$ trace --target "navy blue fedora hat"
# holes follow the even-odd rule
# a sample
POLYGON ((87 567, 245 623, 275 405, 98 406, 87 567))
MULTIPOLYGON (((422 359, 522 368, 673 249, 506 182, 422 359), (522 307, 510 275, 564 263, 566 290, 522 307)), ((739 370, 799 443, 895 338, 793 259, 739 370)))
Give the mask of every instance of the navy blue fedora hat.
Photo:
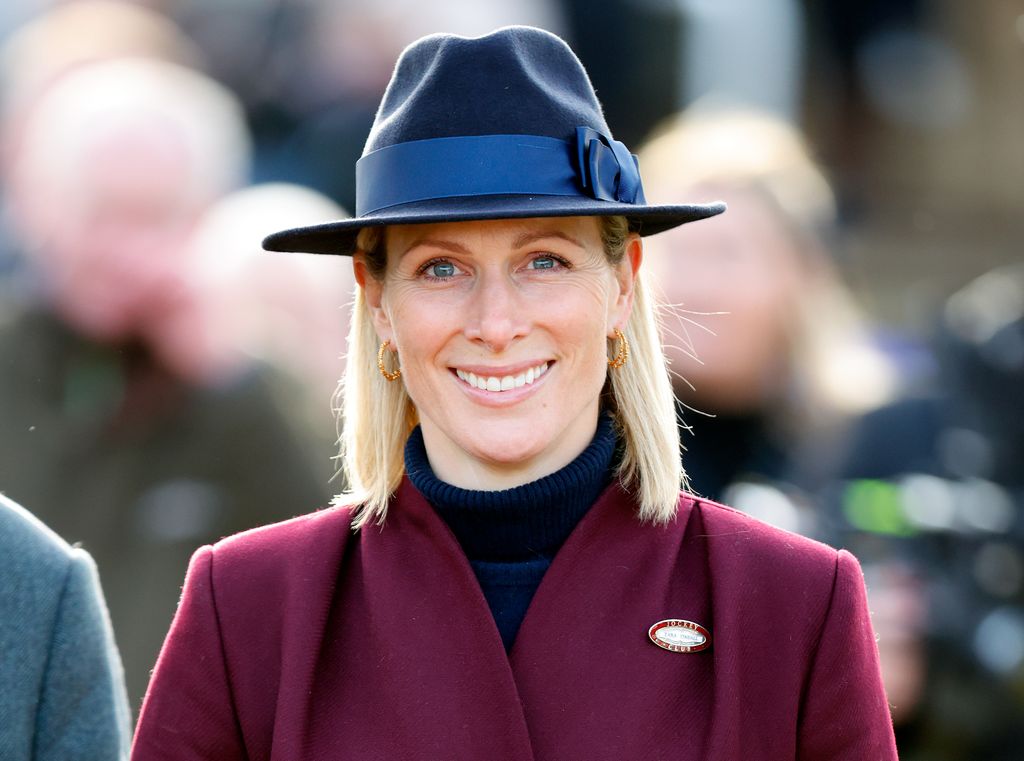
POLYGON ((262 241, 266 250, 351 255, 361 228, 394 224, 558 216, 626 216, 642 236, 722 213, 724 203, 650 206, 644 197, 637 160, 622 143, 613 139, 583 65, 564 41, 549 32, 529 27, 507 27, 477 39, 437 34, 413 42, 400 56, 356 169, 356 210, 353 218, 276 232, 262 241))

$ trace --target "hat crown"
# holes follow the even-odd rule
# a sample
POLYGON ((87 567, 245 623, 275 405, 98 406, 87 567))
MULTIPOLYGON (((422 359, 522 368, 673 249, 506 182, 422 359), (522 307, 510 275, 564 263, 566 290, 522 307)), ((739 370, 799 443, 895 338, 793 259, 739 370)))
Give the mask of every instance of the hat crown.
POLYGON ((505 27, 482 37, 470 38, 445 34, 430 35, 415 42, 402 53, 382 101, 362 155, 403 142, 436 138, 507 134, 539 135, 566 140, 573 139, 577 126, 586 126, 610 134, 595 92, 581 63, 565 42, 549 32, 529 27, 505 27))
POLYGON ((274 233, 263 240, 266 249, 350 255, 355 252, 358 231, 370 226, 558 216, 627 216, 642 236, 722 212, 725 205, 649 206, 645 200, 636 157, 611 136, 599 102, 583 66, 565 42, 545 30, 522 26, 502 28, 482 37, 469 38, 442 33, 414 41, 399 58, 356 169, 356 217, 274 233))

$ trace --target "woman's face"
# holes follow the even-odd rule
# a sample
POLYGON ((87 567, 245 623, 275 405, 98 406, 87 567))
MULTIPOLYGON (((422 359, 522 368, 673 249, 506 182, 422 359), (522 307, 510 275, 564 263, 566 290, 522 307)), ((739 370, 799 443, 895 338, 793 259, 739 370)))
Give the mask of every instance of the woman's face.
POLYGON ((386 232, 387 270, 382 282, 372 278, 360 256, 355 261, 357 279, 364 287, 379 336, 397 348, 403 381, 418 411, 429 458, 438 478, 466 488, 502 488, 538 478, 566 465, 588 445, 595 431, 600 396, 607 374, 607 339, 626 324, 632 301, 632 287, 642 254, 638 237, 631 238, 621 265, 612 267, 605 257, 597 218, 581 217, 426 224, 389 227, 386 232))

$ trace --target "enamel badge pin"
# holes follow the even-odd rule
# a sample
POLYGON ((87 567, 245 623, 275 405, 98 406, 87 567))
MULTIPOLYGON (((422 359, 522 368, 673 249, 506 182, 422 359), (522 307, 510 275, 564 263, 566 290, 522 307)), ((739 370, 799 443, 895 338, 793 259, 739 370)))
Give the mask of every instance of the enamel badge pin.
POLYGON ((711 640, 709 631, 701 625, 691 621, 678 619, 666 619, 658 622, 651 626, 648 632, 650 640, 656 645, 671 652, 684 653, 698 652, 706 649, 710 646, 711 640))

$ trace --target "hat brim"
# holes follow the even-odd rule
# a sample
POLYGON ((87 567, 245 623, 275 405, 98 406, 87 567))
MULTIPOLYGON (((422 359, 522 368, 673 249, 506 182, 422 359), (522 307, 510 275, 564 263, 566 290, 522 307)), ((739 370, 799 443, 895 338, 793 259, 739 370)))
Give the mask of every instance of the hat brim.
POLYGON ((501 219, 577 216, 624 216, 635 222, 641 236, 652 235, 680 225, 718 215, 727 209, 724 203, 657 206, 641 206, 570 196, 520 196, 496 195, 433 199, 395 206, 360 217, 289 229, 271 234, 262 241, 266 251, 311 253, 334 255, 353 255, 358 232, 364 228, 390 225, 501 219))

